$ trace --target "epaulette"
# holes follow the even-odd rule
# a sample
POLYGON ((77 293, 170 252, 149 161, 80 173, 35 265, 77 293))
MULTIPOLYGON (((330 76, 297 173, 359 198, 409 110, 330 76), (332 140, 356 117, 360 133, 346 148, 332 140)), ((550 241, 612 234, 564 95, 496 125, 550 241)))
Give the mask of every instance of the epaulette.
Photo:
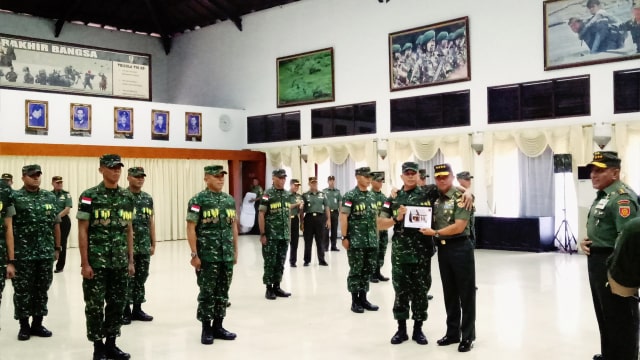
POLYGON ((617 193, 621 195, 626 194, 628 194, 628 192, 626 188, 624 187, 620 187, 617 191, 617 193))

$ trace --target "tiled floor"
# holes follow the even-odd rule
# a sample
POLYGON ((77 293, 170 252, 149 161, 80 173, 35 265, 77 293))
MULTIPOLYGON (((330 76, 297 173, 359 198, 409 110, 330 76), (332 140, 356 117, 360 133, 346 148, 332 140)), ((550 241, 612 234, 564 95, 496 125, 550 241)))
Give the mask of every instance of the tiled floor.
MULTIPOLYGON (((456 346, 440 347, 434 343, 445 332, 445 315, 436 257, 433 264, 433 296, 425 329, 430 344, 421 346, 410 340, 398 346, 388 343, 397 326, 392 315, 393 291, 391 282, 372 284, 369 299, 380 307, 380 311, 355 314, 350 311, 350 297, 346 289, 347 260, 345 251, 327 253, 328 267, 319 267, 315 259, 309 267, 286 268, 282 287, 294 293, 291 298, 269 301, 264 298, 264 288, 261 282, 262 262, 257 236, 241 236, 239 262, 236 266, 231 291, 231 304, 224 326, 239 335, 235 341, 216 340, 210 347, 199 344, 200 325, 195 318, 197 288, 194 274, 189 262, 189 250, 186 241, 161 242, 153 259, 144 309, 156 318, 150 323, 135 322, 124 328, 117 344, 136 359, 251 359, 464 359, 590 359, 598 350, 598 334, 589 291, 585 256, 550 253, 527 253, 478 250, 476 256, 478 290, 477 313, 477 340, 471 353, 458 353, 456 346)), ((0 359, 91 359, 92 344, 86 341, 78 250, 71 248, 67 267, 63 273, 54 274, 54 282, 50 290, 49 313, 44 324, 55 333, 52 338, 35 338, 22 342, 16 340, 18 325, 13 319, 12 286, 8 281, 0 311, 0 359)), ((383 268, 383 274, 391 275, 388 261, 383 268)))

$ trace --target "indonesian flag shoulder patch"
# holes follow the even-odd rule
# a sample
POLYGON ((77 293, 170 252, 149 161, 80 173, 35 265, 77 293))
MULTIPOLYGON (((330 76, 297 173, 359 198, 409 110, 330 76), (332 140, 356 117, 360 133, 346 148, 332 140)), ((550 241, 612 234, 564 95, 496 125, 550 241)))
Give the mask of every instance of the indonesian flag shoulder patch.
POLYGON ((191 211, 198 213, 200 212, 200 206, 196 204, 192 204, 194 205, 191 205, 190 210, 191 211))
POLYGON ((92 204, 92 198, 86 197, 82 197, 81 199, 81 203, 83 204, 90 205, 92 204))
POLYGON ((352 206, 352 202, 348 200, 347 201, 346 200, 344 204, 346 207, 350 207, 352 206))
POLYGON ((391 202, 387 201, 385 201, 383 205, 384 208, 389 208, 391 204, 391 202))
POLYGON ((630 216, 631 215, 631 211, 630 206, 619 206, 619 215, 624 218, 626 218, 630 216))
POLYGON ((269 200, 269 196, 268 194, 264 194, 262 197, 262 200, 267 201, 269 200))

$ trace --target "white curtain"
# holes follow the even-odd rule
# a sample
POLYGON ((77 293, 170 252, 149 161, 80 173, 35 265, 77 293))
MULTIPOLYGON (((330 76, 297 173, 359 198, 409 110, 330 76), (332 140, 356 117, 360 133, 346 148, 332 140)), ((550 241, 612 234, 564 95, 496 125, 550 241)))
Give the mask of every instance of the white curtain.
POLYGON ((555 189, 554 184, 554 172, 553 151, 547 147, 539 156, 533 157, 526 156, 521 152, 519 152, 519 162, 518 166, 519 176, 520 209, 519 216, 524 217, 553 216, 554 214, 555 189))
MULTIPOLYGON (((124 167, 119 185, 128 188, 127 169, 134 166, 143 166, 147 175, 143 190, 151 195, 154 200, 156 235, 158 241, 182 239, 186 239, 186 207, 189 199, 204 188, 204 167, 208 165, 222 165, 228 171, 227 161, 223 160, 148 159, 123 158, 124 167)), ((69 239, 69 246, 77 247, 77 222, 75 218, 78 206, 78 199, 81 192, 102 182, 102 177, 98 170, 99 166, 99 158, 77 157, 15 156, 0 156, 0 170, 14 175, 14 189, 22 188, 21 171, 22 166, 29 164, 39 164, 43 170, 41 189, 52 190, 51 177, 58 175, 63 177, 65 190, 70 192, 73 199, 73 207, 70 214, 72 221, 72 227, 69 239)), ((226 182, 223 191, 228 192, 228 182, 226 182)))

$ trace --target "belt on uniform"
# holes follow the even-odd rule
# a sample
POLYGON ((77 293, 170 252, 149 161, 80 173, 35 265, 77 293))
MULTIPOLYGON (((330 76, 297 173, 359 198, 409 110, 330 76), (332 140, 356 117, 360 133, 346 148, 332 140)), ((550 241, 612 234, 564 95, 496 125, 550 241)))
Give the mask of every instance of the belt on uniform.
POLYGON ((306 213, 306 215, 310 215, 315 217, 316 216, 322 216, 325 214, 323 213, 318 212, 315 212, 311 213, 306 213))
POLYGON ((338 209, 332 209, 331 212, 337 212, 340 210, 338 209))
POLYGON ((603 254, 608 255, 613 253, 614 249, 615 248, 609 247, 591 247, 590 250, 590 254, 603 254))
POLYGON ((468 240, 469 238, 469 236, 465 235, 464 236, 460 236, 449 238, 443 239, 445 238, 438 239, 434 237, 434 239, 438 245, 446 245, 449 243, 459 242, 461 241, 468 240))
POLYGON ((292 219, 298 217, 295 215, 290 215, 291 220, 292 219))

